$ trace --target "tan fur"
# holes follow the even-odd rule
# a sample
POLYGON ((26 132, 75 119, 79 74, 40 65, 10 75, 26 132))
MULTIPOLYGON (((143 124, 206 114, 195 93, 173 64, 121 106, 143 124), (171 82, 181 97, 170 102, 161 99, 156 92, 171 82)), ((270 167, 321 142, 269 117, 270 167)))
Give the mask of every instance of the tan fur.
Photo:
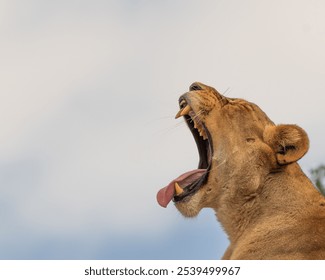
POLYGON ((230 244, 224 255, 223 259, 325 259, 325 199, 313 185, 300 168, 297 162, 308 150, 309 142, 306 132, 301 128, 295 125, 275 125, 257 105, 241 99, 227 98, 219 93, 214 88, 195 82, 196 89, 185 94, 187 100, 194 112, 206 126, 212 137, 213 147, 212 166, 207 183, 194 194, 175 204, 178 209, 184 216, 191 217, 196 216, 202 208, 208 207, 214 209, 230 240, 230 244))

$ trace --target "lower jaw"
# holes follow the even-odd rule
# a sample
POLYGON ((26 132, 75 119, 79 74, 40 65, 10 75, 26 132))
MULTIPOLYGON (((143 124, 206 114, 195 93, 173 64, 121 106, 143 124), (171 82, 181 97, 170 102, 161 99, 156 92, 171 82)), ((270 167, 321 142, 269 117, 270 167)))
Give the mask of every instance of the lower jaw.
POLYGON ((191 218, 191 217, 195 217, 198 215, 202 208, 201 204, 202 198, 202 194, 201 187, 199 190, 192 194, 185 197, 181 200, 177 201, 174 200, 175 206, 178 210, 183 216, 191 218))
MULTIPOLYGON (((184 188, 186 191, 185 195, 174 196, 173 200, 175 203, 179 203, 188 201, 200 191, 208 181, 208 176, 211 168, 211 164, 210 163, 207 169, 205 169, 205 172, 199 179, 198 179, 190 185, 184 188)), ((204 170, 204 169, 202 169, 200 170, 204 170)))

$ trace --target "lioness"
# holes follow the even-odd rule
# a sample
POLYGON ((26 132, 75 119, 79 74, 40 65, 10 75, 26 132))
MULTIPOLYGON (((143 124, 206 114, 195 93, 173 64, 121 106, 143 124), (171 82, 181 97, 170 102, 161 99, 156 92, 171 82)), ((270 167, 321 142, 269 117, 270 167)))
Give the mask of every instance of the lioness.
POLYGON ((179 100, 180 109, 175 118, 183 116, 195 139, 200 157, 198 169, 184 173, 158 192, 157 199, 160 205, 164 207, 172 200, 179 211, 186 217, 194 217, 206 206, 214 209, 230 240, 230 244, 222 259, 325 259, 325 199, 301 170, 297 162, 309 149, 309 141, 306 132, 296 125, 275 125, 258 106, 245 100, 225 97, 212 87, 196 82, 191 85, 188 92, 182 95, 179 100))

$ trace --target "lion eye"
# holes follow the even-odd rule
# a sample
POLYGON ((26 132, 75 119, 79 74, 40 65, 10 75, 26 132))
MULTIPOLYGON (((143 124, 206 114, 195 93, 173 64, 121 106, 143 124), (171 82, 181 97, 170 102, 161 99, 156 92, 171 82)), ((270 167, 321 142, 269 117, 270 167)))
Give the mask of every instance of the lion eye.
POLYGON ((202 90, 202 89, 199 85, 194 83, 194 85, 193 83, 190 87, 190 91, 195 91, 202 90))

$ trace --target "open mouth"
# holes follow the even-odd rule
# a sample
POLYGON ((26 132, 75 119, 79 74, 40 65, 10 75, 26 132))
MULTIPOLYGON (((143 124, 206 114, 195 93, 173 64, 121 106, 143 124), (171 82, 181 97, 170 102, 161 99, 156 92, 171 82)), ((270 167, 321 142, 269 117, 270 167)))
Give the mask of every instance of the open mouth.
POLYGON ((176 203, 197 192, 202 186, 206 184, 211 166, 213 150, 211 135, 205 125, 200 118, 200 115, 193 110, 185 97, 181 97, 179 101, 180 109, 175 118, 184 117, 189 128, 195 140, 198 149, 199 157, 199 164, 197 169, 184 173, 174 180, 168 185, 160 190, 157 194, 157 201, 162 207, 166 207, 171 200, 172 200, 176 203))

